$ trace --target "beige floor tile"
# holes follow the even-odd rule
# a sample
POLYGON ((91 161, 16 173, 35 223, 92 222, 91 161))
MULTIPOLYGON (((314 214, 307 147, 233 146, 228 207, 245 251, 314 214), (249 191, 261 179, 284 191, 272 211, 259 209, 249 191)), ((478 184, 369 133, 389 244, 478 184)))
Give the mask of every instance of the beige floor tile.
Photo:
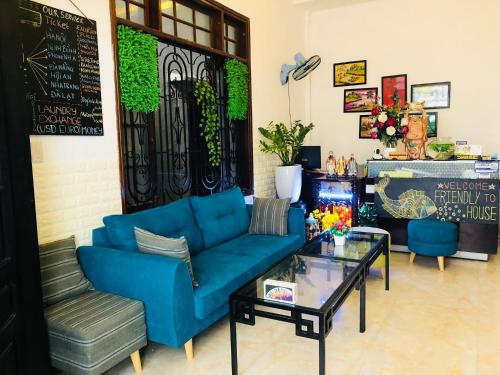
MULTIPOLYGON (((387 293, 377 271, 371 273, 367 289, 367 331, 359 334, 359 293, 355 290, 335 316, 333 329, 326 341, 326 358, 327 374, 348 375, 428 375, 500 375, 500 327, 497 323, 500 315, 500 257, 491 257, 489 262, 447 259, 445 272, 439 272, 435 258, 417 256, 414 264, 408 264, 408 254, 393 253, 391 257, 391 290, 387 293)), ((258 318, 254 327, 238 325, 239 374, 249 375, 284 374, 291 375, 318 374, 318 342, 295 336, 293 325, 258 318)), ((225 375, 230 373, 229 319, 225 318, 194 339, 195 359, 187 362, 183 349, 175 349, 151 343, 143 352, 144 375, 183 374, 225 375)), ((130 375, 134 373, 130 361, 126 360, 110 371, 109 375, 130 375)))

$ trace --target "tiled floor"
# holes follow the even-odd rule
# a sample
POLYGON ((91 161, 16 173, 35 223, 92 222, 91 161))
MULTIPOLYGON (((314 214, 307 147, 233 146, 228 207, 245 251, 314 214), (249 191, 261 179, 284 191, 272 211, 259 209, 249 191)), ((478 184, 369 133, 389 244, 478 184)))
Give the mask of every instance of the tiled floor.
MULTIPOLYGON (((500 374, 500 256, 490 258, 489 262, 483 262, 448 258, 446 272, 438 272, 436 258, 417 257, 414 265, 408 264, 408 254, 392 253, 391 291, 384 291, 382 280, 375 275, 368 280, 367 295, 367 330, 363 335, 358 332, 358 292, 354 292, 335 317, 335 327, 326 340, 327 374, 394 374, 398 375, 421 374, 500 374)), ((238 325, 238 334, 240 374, 317 374, 318 345, 316 341, 294 336, 294 326, 289 324, 258 318, 255 327, 238 325)), ((167 374, 190 374, 219 375, 230 374, 229 324, 226 318, 194 339, 194 361, 186 361, 183 349, 174 349, 152 343, 142 352, 144 375, 167 374)), ((134 374, 130 360, 126 360, 109 372, 113 375, 134 374)))

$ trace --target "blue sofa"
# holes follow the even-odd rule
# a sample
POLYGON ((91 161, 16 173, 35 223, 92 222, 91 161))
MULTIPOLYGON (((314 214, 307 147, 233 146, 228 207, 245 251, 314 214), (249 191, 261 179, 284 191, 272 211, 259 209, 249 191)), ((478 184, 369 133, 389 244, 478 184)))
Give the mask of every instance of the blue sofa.
POLYGON ((229 312, 228 298, 230 294, 289 254, 300 248, 305 243, 305 227, 303 210, 290 208, 288 222, 288 236, 256 235, 247 234, 253 206, 245 204, 243 194, 238 187, 224 192, 205 197, 189 197, 167 205, 127 215, 114 215, 103 218, 105 226, 93 230, 93 246, 83 246, 78 249, 79 260, 86 275, 97 290, 107 292, 142 301, 145 307, 148 340, 174 347, 181 346, 229 312), (172 237, 185 236, 189 246, 195 278, 199 283, 198 287, 193 288, 186 264, 182 260, 138 252, 133 226, 140 227, 160 235, 172 237))

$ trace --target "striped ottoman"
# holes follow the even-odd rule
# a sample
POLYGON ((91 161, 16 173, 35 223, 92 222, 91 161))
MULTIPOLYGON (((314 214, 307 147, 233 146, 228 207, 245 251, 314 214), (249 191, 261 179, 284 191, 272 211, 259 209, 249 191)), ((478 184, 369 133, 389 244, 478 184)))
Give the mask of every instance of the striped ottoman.
POLYGON ((45 308, 45 316, 48 327, 51 362, 54 367, 72 374, 93 375, 101 374, 131 355, 137 373, 141 368, 138 350, 147 344, 144 311, 142 302, 133 300, 110 294, 91 290, 75 297, 69 298, 45 308))

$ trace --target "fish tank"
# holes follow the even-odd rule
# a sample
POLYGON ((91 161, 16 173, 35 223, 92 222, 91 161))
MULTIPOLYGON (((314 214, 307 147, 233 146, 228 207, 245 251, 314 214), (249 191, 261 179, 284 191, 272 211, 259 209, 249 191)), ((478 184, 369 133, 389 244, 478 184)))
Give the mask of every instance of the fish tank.
POLYGON ((312 183, 313 189, 313 209, 317 209, 321 212, 339 213, 341 221, 347 222, 352 226, 357 226, 358 222, 358 208, 363 202, 363 198, 361 194, 364 190, 364 179, 357 177, 324 177, 313 179, 312 183))

